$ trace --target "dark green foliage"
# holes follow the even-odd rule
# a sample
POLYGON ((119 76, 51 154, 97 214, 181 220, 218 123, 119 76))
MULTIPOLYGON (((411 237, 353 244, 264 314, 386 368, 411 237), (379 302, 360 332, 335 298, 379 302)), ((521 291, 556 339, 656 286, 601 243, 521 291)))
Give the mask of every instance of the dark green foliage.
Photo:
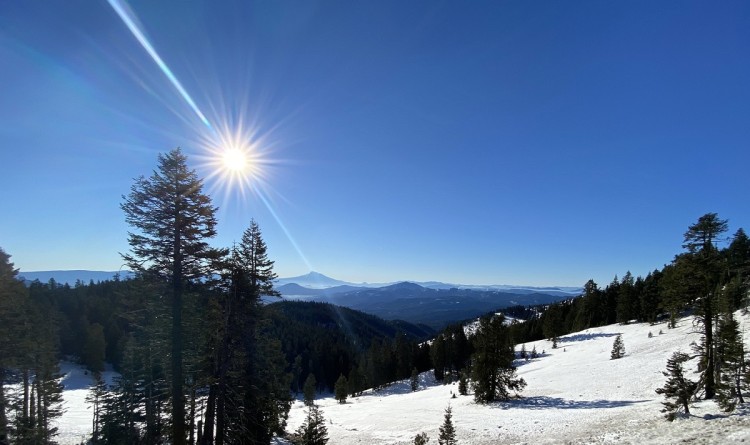
POLYGON ((336 382, 334 390, 334 394, 337 401, 342 404, 346 403, 346 401, 348 390, 348 383, 346 378, 342 373, 336 382))
POLYGON ((444 419, 443 424, 439 428, 438 445, 455 445, 457 444, 455 428, 454 428, 452 420, 452 410, 450 404, 445 410, 444 419))
POLYGON ((697 383, 686 378, 683 364, 691 359, 688 355, 680 352, 675 352, 667 362, 667 371, 662 372, 668 379, 664 386, 656 390, 656 394, 663 394, 667 401, 663 402, 664 408, 662 411, 668 420, 673 421, 681 410, 685 415, 689 415, 689 404, 698 386, 697 383))
POLYGON ((472 384, 475 400, 479 403, 487 403, 497 400, 508 400, 513 392, 520 392, 526 385, 525 380, 516 377, 516 372, 513 362, 515 355, 514 348, 508 327, 503 324, 505 318, 501 315, 491 317, 483 317, 480 321, 479 328, 474 338, 475 351, 471 359, 472 371, 472 384))
POLYGON ((108 388, 100 373, 94 373, 94 385, 92 385, 85 399, 88 406, 92 411, 93 416, 92 421, 92 435, 91 442, 96 445, 101 440, 102 420, 103 407, 107 394, 108 388))
POLYGON ((460 395, 467 395, 468 393, 468 380, 466 375, 465 372, 461 372, 460 375, 458 386, 458 390, 460 395))
POLYGON ((325 445, 328 441, 327 429, 325 425, 325 420, 317 405, 311 404, 308 408, 308 413, 303 423, 290 438, 293 445, 325 445))
POLYGON ((417 434, 414 439, 414 445, 425 445, 430 442, 428 441, 430 440, 426 433, 422 432, 418 434, 417 434))
POLYGON ((631 273, 628 271, 622 279, 617 293, 616 318, 618 323, 626 324, 635 317, 637 310, 636 311, 637 298, 634 279, 631 273))
POLYGON ((412 391, 417 391, 419 388, 419 373, 416 367, 415 366, 412 370, 410 380, 410 386, 412 391))
POLYGON ((625 355, 625 347, 622 338, 621 334, 618 334, 615 338, 612 349, 611 354, 611 359, 613 360, 621 358, 625 355))
POLYGON ((367 388, 381 386, 396 380, 410 377, 411 367, 417 367, 420 372, 428 370, 430 366, 428 346, 419 347, 417 343, 423 337, 413 337, 406 333, 414 330, 399 331, 405 323, 395 324, 358 311, 323 303, 292 301, 282 301, 266 306, 272 325, 273 336, 281 340, 284 353, 290 365, 288 371, 297 374, 292 386, 300 388, 309 373, 314 373, 320 387, 332 390, 339 375, 344 374, 351 381, 350 394, 359 393, 367 388), (359 375, 351 376, 355 368, 359 375))
POLYGON ((106 347, 106 343, 103 326, 98 323, 94 323, 89 325, 86 332, 86 338, 83 349, 81 359, 84 365, 93 372, 97 373, 104 370, 104 366, 106 347))
POLYGON ((218 259, 219 253, 205 242, 216 235, 216 208, 212 205, 210 197, 202 192, 203 184, 195 172, 187 168, 187 159, 178 148, 158 157, 158 167, 148 179, 143 176, 137 178, 128 196, 123 196, 124 201, 121 206, 126 216, 126 221, 136 232, 129 232, 128 242, 132 251, 122 256, 131 270, 141 275, 170 283, 169 292, 161 296, 171 300, 171 349, 170 353, 172 440, 175 445, 185 445, 187 438, 186 434, 183 353, 183 297, 187 286, 210 275, 211 261, 218 259))
POLYGON ((303 389, 304 401, 307 406, 310 406, 314 404, 315 397, 317 389, 317 384, 315 376, 313 374, 309 374, 304 384, 303 389))
POLYGON ((727 412, 734 411, 737 405, 744 402, 742 393, 746 384, 745 377, 743 372, 745 365, 744 346, 738 324, 730 313, 725 315, 720 322, 717 334, 717 360, 721 373, 717 382, 716 400, 720 407, 727 412))

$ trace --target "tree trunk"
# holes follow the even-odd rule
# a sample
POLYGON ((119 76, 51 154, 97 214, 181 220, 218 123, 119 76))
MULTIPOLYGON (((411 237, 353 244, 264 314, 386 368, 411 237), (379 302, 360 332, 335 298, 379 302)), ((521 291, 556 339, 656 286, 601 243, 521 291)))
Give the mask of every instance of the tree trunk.
MULTIPOLYGON (((186 445, 185 422, 185 403, 183 391, 182 346, 182 294, 183 290, 182 275, 182 262, 180 246, 182 240, 178 231, 174 239, 174 258, 172 276, 173 284, 172 315, 172 358, 171 362, 172 374, 172 401, 173 407, 172 418, 172 439, 174 445, 186 445)), ((181 226, 176 223, 176 227, 181 226)))
POLYGON ((209 386, 209 391, 205 416, 205 420, 203 432, 200 443, 203 445, 213 445, 214 433, 215 409, 217 387, 216 383, 209 386))
POLYGON ((704 304, 704 316, 705 354, 707 355, 705 375, 705 399, 713 399, 715 395, 715 359, 713 339, 713 326, 712 295, 709 293, 706 297, 704 304))

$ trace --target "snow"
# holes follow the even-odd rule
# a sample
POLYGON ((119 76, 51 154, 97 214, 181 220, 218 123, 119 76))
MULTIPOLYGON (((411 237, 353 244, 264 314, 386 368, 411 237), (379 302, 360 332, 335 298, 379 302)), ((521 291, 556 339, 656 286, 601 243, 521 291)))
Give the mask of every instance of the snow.
MULTIPOLYGON (((646 324, 615 325, 590 329, 561 337, 557 350, 546 340, 524 344, 528 352, 535 348, 542 356, 536 359, 517 361, 518 374, 528 382, 521 398, 509 402, 480 405, 474 403, 472 395, 451 397, 458 392, 457 383, 443 385, 436 382, 431 372, 420 374, 420 391, 411 392, 408 379, 378 391, 370 391, 341 405, 329 394, 317 400, 325 417, 331 444, 411 444, 415 435, 425 431, 435 444, 445 409, 450 403, 459 443, 470 444, 668 444, 681 442, 699 444, 750 442, 750 406, 731 414, 722 413, 713 401, 699 401, 691 409, 691 417, 667 423, 661 412, 663 398, 654 392, 666 379, 662 374, 667 360, 675 350, 690 352, 690 343, 700 338, 689 317, 680 320, 676 329, 667 329, 666 323, 650 326, 646 324), (622 335, 627 355, 617 360, 609 360, 612 344, 617 333, 622 335)), ((79 443, 91 432, 91 411, 83 401, 93 378, 72 363, 63 363, 66 407, 67 411, 59 423, 61 444, 79 443)), ((296 401, 291 409, 287 431, 292 432, 304 421, 305 409, 302 401, 296 401)), ((745 332, 750 330, 750 316, 738 315, 745 332)), ((105 375, 110 380, 114 374, 109 370, 105 375)), ((697 381, 698 375, 690 373, 689 377, 697 381)), ((274 443, 283 444, 285 440, 277 439, 274 443)))
MULTIPOLYGON (((85 443, 86 439, 92 434, 93 409, 84 401, 94 381, 93 375, 77 364, 67 361, 62 361, 59 366, 63 376, 62 383, 64 387, 63 395, 65 412, 58 424, 59 434, 56 439, 61 445, 85 443)), ((114 379, 118 374, 108 365, 102 376, 106 384, 112 384, 114 379)))
MULTIPOLYGON (((680 442, 701 443, 727 443, 750 442, 750 408, 730 414, 723 414, 712 400, 695 403, 689 418, 667 423, 661 412, 663 398, 655 393, 655 389, 663 386, 666 361, 675 350, 690 351, 690 343, 699 339, 690 317, 680 320, 677 329, 668 330, 665 323, 652 326, 645 324, 615 325, 590 329, 562 337, 556 350, 549 341, 526 343, 527 352, 535 347, 544 356, 527 361, 518 360, 518 374, 526 380, 527 386, 519 400, 487 405, 475 404, 471 395, 451 397, 458 392, 457 383, 442 386, 431 379, 431 373, 422 373, 420 391, 410 393, 408 381, 399 382, 384 390, 366 393, 341 405, 330 396, 318 400, 326 420, 331 444, 410 444, 416 434, 424 431, 436 443, 445 408, 450 404, 459 443, 482 444, 517 443, 540 444, 566 443, 625 444, 663 444, 680 442), (612 344, 617 333, 622 335, 627 355, 617 360, 610 360, 612 344), (647 338, 650 330, 654 338, 647 338)), ((290 413, 288 431, 294 431, 303 421, 305 412, 303 404, 296 401, 290 413)), ((742 324, 750 328, 750 317, 742 316, 742 324)), ((697 375, 691 373, 689 377, 697 381, 697 375)))

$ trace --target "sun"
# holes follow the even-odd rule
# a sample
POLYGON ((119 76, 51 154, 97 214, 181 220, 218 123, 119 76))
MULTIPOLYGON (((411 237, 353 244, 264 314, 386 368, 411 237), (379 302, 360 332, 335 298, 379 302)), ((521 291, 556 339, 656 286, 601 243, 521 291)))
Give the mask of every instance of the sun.
POLYGON ((230 173, 240 174, 246 172, 250 166, 250 161, 246 152, 240 148, 234 147, 227 147, 221 155, 221 164, 224 170, 230 173))

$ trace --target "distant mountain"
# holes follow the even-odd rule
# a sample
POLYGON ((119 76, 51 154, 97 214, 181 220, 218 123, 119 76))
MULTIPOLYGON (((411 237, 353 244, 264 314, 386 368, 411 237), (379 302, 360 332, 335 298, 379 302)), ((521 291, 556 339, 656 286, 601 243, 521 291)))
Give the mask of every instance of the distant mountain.
POLYGON ((313 271, 307 274, 299 276, 286 278, 280 278, 276 280, 276 284, 277 288, 284 285, 292 283, 312 289, 323 289, 338 286, 356 286, 352 283, 334 279, 317 272, 313 271))
POLYGON ((325 289, 309 289, 291 284, 278 288, 287 299, 324 302, 346 307, 378 316, 387 320, 404 320, 411 323, 427 325, 437 330, 448 324, 474 318, 489 312, 517 305, 525 306, 551 303, 570 298, 572 294, 559 291, 541 292, 532 292, 525 289, 510 291, 449 288, 436 289, 424 287, 412 282, 401 282, 377 288, 361 287, 346 291, 337 291, 349 288, 349 286, 325 289))
MULTIPOLYGON (((34 271, 30 272, 24 271, 20 271, 18 276, 25 281, 30 282, 37 280, 44 283, 48 282, 51 278, 60 284, 68 284, 72 286, 79 280, 87 285, 91 281, 97 282, 101 281, 112 280, 119 271, 103 271, 79 270, 55 270, 53 271, 34 271)), ((120 279, 126 279, 133 276, 132 272, 128 271, 120 271, 120 279)))

